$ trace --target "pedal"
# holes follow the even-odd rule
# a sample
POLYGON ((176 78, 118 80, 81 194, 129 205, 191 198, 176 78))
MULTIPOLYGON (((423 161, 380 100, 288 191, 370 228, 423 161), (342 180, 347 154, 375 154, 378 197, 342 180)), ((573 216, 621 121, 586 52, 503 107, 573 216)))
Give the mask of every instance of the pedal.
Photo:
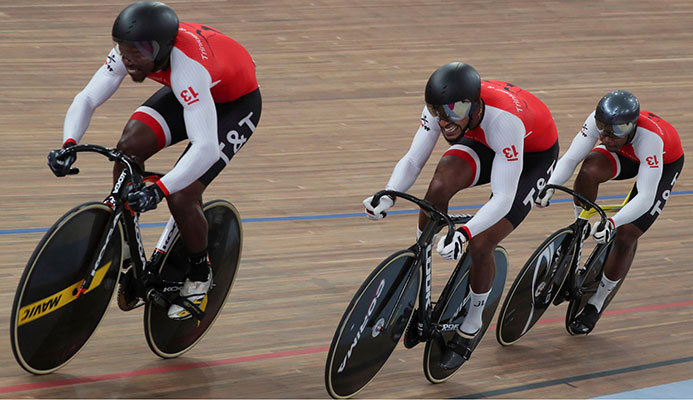
POLYGON ((171 302, 180 306, 190 313, 191 316, 200 321, 204 318, 205 314, 199 307, 192 302, 185 298, 179 296, 171 302))

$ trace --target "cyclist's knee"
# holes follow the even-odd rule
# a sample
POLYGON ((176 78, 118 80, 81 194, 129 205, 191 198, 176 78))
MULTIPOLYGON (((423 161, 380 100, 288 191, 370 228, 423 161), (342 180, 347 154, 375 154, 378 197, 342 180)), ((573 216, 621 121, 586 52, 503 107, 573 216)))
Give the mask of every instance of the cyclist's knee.
POLYGON ((642 231, 633 224, 626 224, 618 228, 617 233, 614 238, 614 251, 623 251, 632 251, 635 247, 637 243, 638 238, 642 235, 642 231))
POLYGON ((203 192, 206 187, 197 181, 186 188, 168 196, 166 200, 172 212, 190 212, 195 209, 200 207, 199 203, 203 192))
POLYGON ((130 120, 126 125, 116 147, 121 152, 142 162, 149 158, 158 151, 158 139, 152 129, 142 122, 134 120, 130 120))
POLYGON ((473 238, 469 242, 469 246, 468 250, 472 256, 472 260, 482 260, 491 259, 493 252, 495 248, 496 244, 491 241, 490 238, 483 234, 473 238))
POLYGON ((590 153, 583 163, 578 174, 577 180, 585 181, 595 183, 600 183, 608 181, 613 176, 612 166, 605 156, 599 153, 590 153))
POLYGON ((445 180, 438 177, 434 176, 429 185, 427 192, 425 196, 425 200, 430 202, 439 207, 442 205, 447 205, 451 197, 449 185, 445 180))
POLYGON ((171 210, 175 212, 176 211, 186 212, 198 206, 198 198, 195 197, 184 191, 180 191, 168 196, 166 199, 168 205, 171 210))

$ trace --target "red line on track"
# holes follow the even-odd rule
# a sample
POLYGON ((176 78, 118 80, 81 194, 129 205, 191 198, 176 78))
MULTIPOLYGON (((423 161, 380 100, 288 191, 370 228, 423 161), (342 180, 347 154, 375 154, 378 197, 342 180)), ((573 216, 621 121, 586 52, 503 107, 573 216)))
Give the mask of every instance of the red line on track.
MULTIPOLYGON (((268 359, 273 359, 319 353, 329 351, 329 346, 311 348, 237 357, 201 362, 197 362, 160 367, 128 371, 116 373, 90 376, 42 382, 0 387, 0 394, 21 392, 25 391, 51 388, 113 380, 159 374, 193 369, 249 362, 268 359)), ((606 311, 603 315, 617 315, 659 310, 664 309, 693 306, 693 301, 684 301, 675 303, 654 305, 618 310, 606 311)), ((552 318, 538 321, 537 324, 546 324, 563 322, 565 318, 552 318)), ((488 328, 495 329, 495 324, 488 328)))

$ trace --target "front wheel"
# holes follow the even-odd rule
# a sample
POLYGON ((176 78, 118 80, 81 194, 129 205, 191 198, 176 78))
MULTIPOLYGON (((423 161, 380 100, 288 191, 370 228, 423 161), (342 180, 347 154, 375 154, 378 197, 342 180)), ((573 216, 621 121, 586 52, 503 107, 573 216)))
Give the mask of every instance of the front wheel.
POLYGON ((498 342, 504 346, 512 345, 528 332, 544 313, 559 291, 569 273, 569 268, 560 264, 570 262, 573 256, 572 249, 568 248, 573 236, 573 228, 567 227, 553 233, 534 251, 515 279, 506 297, 500 312, 496 328, 496 337, 498 342), (557 272, 563 276, 556 276, 557 272))
MULTIPOLYGON (((457 269, 453 274, 442 293, 450 293, 446 298, 440 299, 432 313, 432 320, 441 331, 441 337, 435 337, 426 343, 423 360, 424 374, 431 383, 441 383, 449 379, 457 370, 443 369, 440 365, 441 356, 444 350, 444 345, 456 334, 455 330, 463 321, 467 313, 471 296, 469 282, 469 269, 471 265, 471 258, 465 254, 464 258, 459 263, 457 269)), ((479 344, 492 320, 501 298, 505 283, 509 261, 507 251, 499 245, 494 252, 494 259, 496 267, 496 272, 491 291, 484 308, 482 318, 483 324, 475 339, 472 350, 479 344)))
POLYGON ((385 260, 373 271, 355 294, 338 325, 328 352, 325 371, 325 382, 328 393, 334 398, 347 398, 355 395, 367 385, 377 374, 394 350, 411 318, 421 282, 421 269, 417 262, 417 255, 412 250, 404 250, 394 254, 385 260))
POLYGON ((16 291, 10 321, 11 347, 16 360, 23 369, 34 374, 48 374, 62 367, 75 357, 91 337, 102 319, 117 285, 122 261, 123 233, 121 223, 112 218, 112 209, 101 203, 86 203, 71 210, 59 219, 44 236, 29 259, 16 291), (82 283, 91 270, 98 254, 104 249, 99 266, 87 291, 79 296, 75 296, 82 283), (104 248, 103 240, 106 232, 111 232, 110 237, 104 248))
MULTIPOLYGON (((150 348, 154 353, 163 358, 174 358, 186 352, 202 339, 217 318, 225 304, 233 286, 241 256, 242 242, 242 230, 241 219, 238 212, 232 204, 223 200, 215 200, 204 204, 203 208, 208 224, 208 249, 213 275, 212 286, 200 307, 205 314, 201 321, 194 318, 180 321, 168 318, 167 309, 150 301, 146 303, 144 318, 145 337, 150 348)), ((187 273, 187 255, 182 241, 178 235, 161 265, 160 275, 163 280, 174 282, 183 282, 187 273)))

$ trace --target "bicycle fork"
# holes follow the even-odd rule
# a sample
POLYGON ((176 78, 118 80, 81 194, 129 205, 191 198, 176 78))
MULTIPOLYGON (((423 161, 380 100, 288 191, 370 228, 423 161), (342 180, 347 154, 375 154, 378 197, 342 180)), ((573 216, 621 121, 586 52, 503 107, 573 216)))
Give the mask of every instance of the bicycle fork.
POLYGON ((91 262, 92 267, 75 294, 75 298, 79 298, 83 294, 87 292, 94 278, 96 273, 100 266, 104 254, 110 242, 113 232, 117 229, 117 224, 120 218, 121 214, 119 211, 110 221, 110 225, 107 230, 103 233, 100 241, 101 247, 95 260, 91 262))
POLYGON ((100 249, 96 257, 90 261, 92 267, 75 294, 75 298, 79 298, 83 294, 87 292, 94 278, 96 273, 99 268, 104 254, 110 242, 112 236, 122 215, 122 207, 120 207, 122 203, 119 199, 122 198, 121 192, 125 187, 124 183, 127 177, 127 173, 124 169, 120 174, 118 179, 114 185, 110 195, 102 202, 111 209, 115 214, 109 221, 109 226, 102 235, 99 242, 100 249))
POLYGON ((425 247, 422 247, 422 251, 419 256, 422 259, 420 263, 423 267, 423 290, 419 290, 419 298, 418 302, 420 306, 418 310, 419 315, 417 319, 417 333, 419 337, 427 340, 431 338, 434 330, 431 321, 431 317, 432 303, 431 299, 432 279, 432 243, 427 243, 425 247))

